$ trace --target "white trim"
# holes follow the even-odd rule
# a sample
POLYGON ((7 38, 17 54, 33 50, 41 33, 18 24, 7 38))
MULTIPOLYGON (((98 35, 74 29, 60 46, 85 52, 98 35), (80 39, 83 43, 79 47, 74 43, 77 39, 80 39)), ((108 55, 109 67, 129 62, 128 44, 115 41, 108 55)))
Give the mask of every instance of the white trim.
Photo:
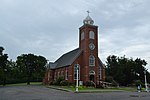
POLYGON ((81 39, 82 41, 85 37, 85 33, 83 31, 81 34, 81 39))
POLYGON ((58 72, 57 75, 58 73, 57 78, 61 77, 60 76, 60 72, 58 70, 58 72))
POLYGON ((90 55, 89 58, 89 66, 95 66, 95 57, 92 55, 90 55))
POLYGON ((90 31, 89 34, 89 39, 95 39, 95 33, 92 31, 90 31))
POLYGON ((68 69, 66 67, 66 69, 65 73, 66 71, 65 76, 65 80, 68 80, 68 69))
POLYGON ((95 75, 95 71, 93 70, 92 69, 89 73, 89 75, 95 75))

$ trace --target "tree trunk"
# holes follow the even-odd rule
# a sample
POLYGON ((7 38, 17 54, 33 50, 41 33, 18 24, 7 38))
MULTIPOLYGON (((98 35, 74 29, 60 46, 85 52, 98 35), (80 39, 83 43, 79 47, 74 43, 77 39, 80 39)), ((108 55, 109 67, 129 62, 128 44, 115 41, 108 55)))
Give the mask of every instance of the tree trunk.
POLYGON ((4 70, 3 72, 3 86, 7 85, 6 84, 6 74, 4 70))
POLYGON ((6 84, 6 78, 4 76, 3 81, 3 86, 7 85, 6 84))
POLYGON ((28 80, 27 85, 30 85, 30 81, 29 82, 28 80))
POLYGON ((31 73, 29 73, 27 77, 27 85, 30 85, 30 81, 31 73))

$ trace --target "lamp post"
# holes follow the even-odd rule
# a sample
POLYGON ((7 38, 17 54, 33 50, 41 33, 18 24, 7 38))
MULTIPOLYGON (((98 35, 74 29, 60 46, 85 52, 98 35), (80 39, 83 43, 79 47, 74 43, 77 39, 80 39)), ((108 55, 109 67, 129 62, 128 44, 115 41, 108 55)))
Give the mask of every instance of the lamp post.
POLYGON ((78 75, 79 71, 78 73, 79 69, 79 64, 77 64, 76 67, 77 74, 76 81, 76 92, 78 92, 78 78, 79 76, 78 75))
POLYGON ((145 91, 148 92, 149 92, 147 84, 146 71, 148 70, 144 70, 145 82, 145 91))

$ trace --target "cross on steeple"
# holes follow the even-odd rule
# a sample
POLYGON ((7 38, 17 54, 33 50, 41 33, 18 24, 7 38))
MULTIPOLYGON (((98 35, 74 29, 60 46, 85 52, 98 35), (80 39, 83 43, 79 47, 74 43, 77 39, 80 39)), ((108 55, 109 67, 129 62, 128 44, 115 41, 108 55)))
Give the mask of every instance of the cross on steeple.
POLYGON ((93 25, 94 23, 94 22, 90 16, 89 15, 90 11, 88 11, 90 10, 86 11, 88 15, 83 21, 84 24, 88 24, 93 25))
POLYGON ((90 11, 88 10, 87 12, 89 17, 89 15, 90 11))

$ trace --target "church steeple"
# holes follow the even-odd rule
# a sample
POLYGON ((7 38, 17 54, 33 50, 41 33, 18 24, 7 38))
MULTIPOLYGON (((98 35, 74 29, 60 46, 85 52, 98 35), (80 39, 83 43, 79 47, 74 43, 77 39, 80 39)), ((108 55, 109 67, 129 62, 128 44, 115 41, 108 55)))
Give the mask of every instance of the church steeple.
POLYGON ((91 12, 87 11, 88 15, 87 16, 83 21, 84 26, 86 24, 93 25, 94 23, 94 22, 90 16, 89 17, 89 13, 91 12))
POLYGON ((91 12, 87 11, 87 17, 83 20, 83 24, 85 24, 79 28, 79 47, 81 50, 88 51, 93 51, 91 52, 96 51, 98 52, 98 48, 97 50, 98 46, 98 26, 94 25, 93 26, 94 22, 92 18, 91 18, 89 14, 91 12), (90 47, 92 47, 96 48, 94 49, 90 47))
POLYGON ((85 70, 83 74, 84 76, 84 80, 86 81, 90 81, 88 80, 95 82, 95 84, 98 80, 99 75, 98 71, 99 69, 99 65, 98 60, 99 62, 98 53, 98 26, 94 25, 93 26, 94 22, 92 18, 91 18, 89 14, 91 12, 87 11, 87 17, 83 20, 83 24, 85 24, 79 28, 79 47, 82 51, 82 66, 83 70, 85 70))

